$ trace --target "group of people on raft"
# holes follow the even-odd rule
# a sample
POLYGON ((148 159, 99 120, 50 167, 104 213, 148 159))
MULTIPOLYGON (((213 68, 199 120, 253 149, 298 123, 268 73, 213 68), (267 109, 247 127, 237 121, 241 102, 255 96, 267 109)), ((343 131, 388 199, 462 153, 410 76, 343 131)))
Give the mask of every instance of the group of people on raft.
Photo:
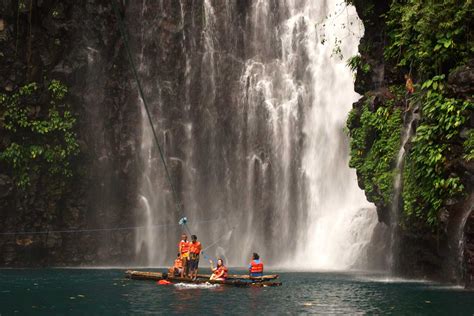
MULTIPOLYGON (((191 241, 187 241, 187 235, 183 233, 181 237, 181 240, 178 245, 178 253, 173 266, 170 271, 173 275, 183 277, 181 278, 187 277, 196 280, 198 272, 199 258, 202 251, 202 245, 197 239, 197 235, 191 235, 191 241)), ((222 258, 218 258, 216 267, 213 266, 213 261, 209 260, 211 265, 212 275, 210 276, 210 280, 218 280, 223 281, 227 279, 228 275, 228 268, 226 267, 222 258)), ((252 259, 249 265, 249 277, 259 277, 263 276, 263 271, 264 265, 257 253, 253 253, 252 259)))

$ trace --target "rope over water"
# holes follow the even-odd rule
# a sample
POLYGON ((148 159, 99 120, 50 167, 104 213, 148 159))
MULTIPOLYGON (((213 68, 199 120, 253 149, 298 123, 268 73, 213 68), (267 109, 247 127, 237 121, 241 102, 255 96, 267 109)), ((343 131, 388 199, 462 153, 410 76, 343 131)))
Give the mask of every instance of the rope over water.
MULTIPOLYGON (((4 236, 27 235, 37 235, 55 233, 82 233, 97 232, 129 230, 148 229, 152 228, 169 227, 176 227, 182 225, 178 223, 179 224, 159 224, 140 226, 136 226, 109 228, 97 228, 85 229, 57 230, 35 231, 11 232, 1 232, 0 236, 4 236)), ((221 218, 219 219, 205 220, 193 222, 193 224, 198 224, 225 221, 221 218)))
MULTIPOLYGON (((190 236, 192 234, 187 224, 187 217, 185 217, 185 213, 170 175, 166 162, 163 151, 157 136, 148 106, 136 68, 134 63, 129 44, 125 25, 121 16, 115 0, 112 3, 113 9, 117 18, 119 28, 126 50, 128 59, 132 69, 135 80, 136 81, 140 96, 142 100, 153 135, 154 139, 159 151, 160 157, 164 167, 167 179, 171 188, 175 202, 177 212, 180 214, 179 224, 190 236)), ((218 240, 203 250, 201 252, 205 258, 209 258, 204 251, 218 243, 224 237, 220 237, 218 240)), ((229 232, 232 233, 235 228, 234 226, 229 232)))
POLYGON ((167 166, 163 151, 159 141, 148 106, 148 104, 143 91, 141 83, 139 79, 137 70, 136 69, 128 42, 127 32, 115 0, 112 3, 113 9, 117 18, 119 28, 124 44, 127 54, 128 59, 132 69, 135 80, 136 81, 140 96, 142 100, 147 116, 154 138, 156 144, 159 151, 160 157, 164 167, 166 176, 173 194, 174 199, 177 212, 184 218, 184 211, 176 190, 173 184, 169 170, 167 166))

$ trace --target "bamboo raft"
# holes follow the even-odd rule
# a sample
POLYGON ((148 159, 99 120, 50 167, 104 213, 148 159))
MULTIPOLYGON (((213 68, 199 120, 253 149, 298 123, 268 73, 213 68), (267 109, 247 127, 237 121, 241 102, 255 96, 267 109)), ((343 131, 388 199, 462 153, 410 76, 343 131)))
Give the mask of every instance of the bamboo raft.
POLYGON ((245 287, 266 287, 281 286, 282 282, 275 281, 280 276, 276 275, 267 275, 260 277, 251 277, 247 275, 229 275, 226 280, 209 280, 210 275, 204 274, 198 274, 196 281, 189 278, 183 278, 176 276, 172 276, 166 273, 139 271, 127 270, 125 273, 126 278, 137 280, 149 280, 153 281, 166 280, 173 283, 182 283, 203 284, 207 283, 212 284, 220 284, 228 286, 245 287))

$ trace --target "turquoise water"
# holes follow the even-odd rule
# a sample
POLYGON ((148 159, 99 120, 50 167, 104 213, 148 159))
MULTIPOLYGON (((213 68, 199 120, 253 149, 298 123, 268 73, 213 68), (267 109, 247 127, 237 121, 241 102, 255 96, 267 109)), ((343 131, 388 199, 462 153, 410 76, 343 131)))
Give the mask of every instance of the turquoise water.
POLYGON ((239 288, 215 286, 202 287, 176 286, 159 286, 151 281, 127 280, 123 278, 123 270, 113 269, 0 269, 0 315, 25 314, 45 315, 60 314, 88 315, 153 314, 242 314, 246 315, 271 314, 372 314, 382 314, 409 315, 417 314, 436 315, 474 315, 474 292, 427 282, 391 281, 383 276, 355 273, 280 272, 283 287, 272 288, 239 288))

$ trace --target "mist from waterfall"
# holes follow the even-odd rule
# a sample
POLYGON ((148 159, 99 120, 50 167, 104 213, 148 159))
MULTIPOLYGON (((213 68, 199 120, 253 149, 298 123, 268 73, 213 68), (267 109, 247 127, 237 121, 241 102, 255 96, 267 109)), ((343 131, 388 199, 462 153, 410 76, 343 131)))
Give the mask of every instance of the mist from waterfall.
MULTIPOLYGON (((133 35, 141 79, 153 106, 153 116, 189 221, 190 230, 198 235, 209 255, 224 257, 230 265, 241 266, 246 264, 252 252, 258 252, 269 265, 294 267, 296 261, 301 269, 337 269, 364 268, 367 259, 366 249, 377 221, 375 210, 358 187, 355 171, 348 168, 348 138, 344 131, 346 118, 352 103, 359 97, 353 90, 353 77, 345 61, 357 53, 357 45, 363 30, 354 8, 338 0, 312 1, 254 1, 243 14, 241 5, 233 1, 220 2, 204 0, 199 7, 180 1, 180 21, 167 22, 167 26, 180 36, 182 72, 154 77, 160 62, 159 50, 155 55, 147 48, 164 46, 156 37, 160 10, 166 10, 162 3, 149 8, 146 1, 134 5, 134 12, 140 12, 141 18, 134 22, 141 33, 133 35), (166 101, 166 96, 174 88, 172 105, 166 101), (202 20, 190 18, 202 13, 202 20), (172 76, 182 78, 173 82, 172 76)), ((174 223, 178 220, 153 141, 148 121, 142 112, 141 176, 137 200, 138 222, 146 227, 136 234, 136 254, 144 265, 170 265, 180 233, 178 228, 157 228, 152 226, 161 223, 174 223)))

